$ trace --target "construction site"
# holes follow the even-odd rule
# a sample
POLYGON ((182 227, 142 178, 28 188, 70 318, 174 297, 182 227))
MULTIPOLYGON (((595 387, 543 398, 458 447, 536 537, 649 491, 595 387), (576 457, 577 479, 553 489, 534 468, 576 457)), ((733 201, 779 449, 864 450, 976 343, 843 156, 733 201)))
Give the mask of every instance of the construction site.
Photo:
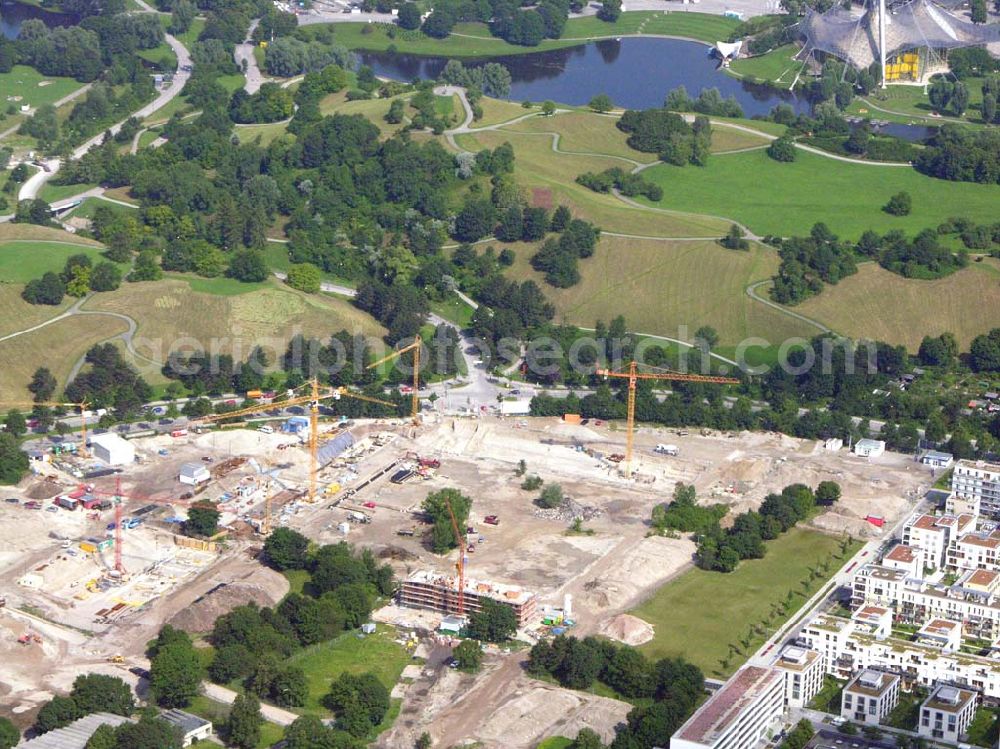
MULTIPOLYGON (((697 432, 637 427, 628 441, 624 424, 575 419, 510 418, 488 413, 459 417, 428 414, 419 426, 399 418, 350 422, 292 417, 265 430, 256 424, 216 429, 214 424, 130 440, 135 459, 102 476, 79 478, 84 456, 48 458, 0 506, 0 521, 7 531, 0 557, 0 659, 0 701, 15 714, 31 711, 86 669, 128 677, 127 666, 144 665, 143 647, 167 621, 196 633, 210 630, 215 617, 242 603, 276 604, 289 589, 285 578, 257 561, 264 537, 275 527, 292 527, 319 544, 345 540, 392 564, 401 583, 401 595, 375 612, 374 619, 437 641, 461 617, 475 611, 480 595, 516 606, 521 639, 528 642, 571 627, 576 635, 600 633, 639 645, 650 625, 624 613, 692 565, 693 541, 649 535, 652 507, 669 500, 678 481, 696 485, 700 502, 726 503, 734 513, 756 507, 768 493, 795 482, 839 481, 844 498, 811 523, 819 530, 870 538, 903 514, 932 481, 930 470, 905 456, 886 453, 874 459, 777 434, 697 432), (432 554, 422 504, 429 492, 455 487, 473 500, 460 551, 432 554), (208 500, 220 510, 220 534, 210 539, 188 538, 181 530, 190 506, 208 500), (536 504, 539 492, 522 490, 522 472, 562 486, 562 505, 544 510, 536 504)), ((526 746, 569 725, 592 725, 605 735, 628 712, 625 703, 571 692, 530 680, 500 652, 477 678, 440 671, 405 688, 402 716, 379 740, 381 746, 407 746, 432 723, 443 735, 462 739, 468 732, 487 746, 526 746), (483 702, 476 722, 449 712, 470 678, 499 691, 483 702)))

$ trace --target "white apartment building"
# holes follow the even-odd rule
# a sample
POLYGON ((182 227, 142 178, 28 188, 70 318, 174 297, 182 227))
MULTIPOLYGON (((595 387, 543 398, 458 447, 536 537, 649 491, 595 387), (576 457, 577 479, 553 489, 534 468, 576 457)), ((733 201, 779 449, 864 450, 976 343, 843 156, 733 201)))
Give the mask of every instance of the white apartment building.
POLYGON ((922 705, 918 727, 918 734, 923 738, 950 743, 958 743, 972 722, 976 707, 976 696, 974 692, 949 685, 939 685, 922 705))
POLYGON ((824 675, 823 658, 817 651, 789 645, 781 653, 774 667, 784 674, 785 682, 785 705, 792 707, 805 707, 822 688, 824 675))
POLYGON ((777 669, 746 665, 732 677, 697 709, 671 738, 670 749, 751 749, 780 723, 784 710, 785 684, 784 673, 777 669))
POLYGON ((982 569, 994 571, 1000 571, 1000 529, 989 532, 967 533, 956 540, 947 550, 947 567, 959 570, 982 569))
POLYGON ((801 634, 810 646, 822 652, 825 671, 841 679, 850 679, 860 670, 872 668, 897 674, 901 677, 903 689, 910 690, 915 686, 931 687, 939 682, 947 682, 976 691, 993 700, 1000 700, 1000 661, 988 656, 946 650, 932 639, 918 635, 916 639, 904 639, 874 632, 872 626, 854 619, 821 614, 806 625, 801 634))
POLYGON ((900 687, 900 679, 897 675, 869 668, 858 673, 844 688, 842 694, 841 715, 844 719, 866 725, 879 725, 898 704, 900 687))
POLYGON ((876 565, 867 565, 859 569, 853 580, 853 605, 860 606, 868 604, 892 608, 896 621, 921 626, 935 617, 962 622, 965 635, 990 640, 1000 638, 1000 573, 987 570, 967 570, 952 586, 909 578, 903 570, 876 565))
POLYGON ((952 492, 947 501, 948 512, 969 512, 976 515, 981 515, 996 519, 1000 517, 1000 465, 982 461, 960 460, 955 463, 952 478, 952 492))
POLYGON ((908 577, 918 578, 922 577, 923 571, 922 567, 923 563, 921 552, 914 547, 903 544, 897 544, 883 557, 882 565, 889 568, 903 570, 908 577))
POLYGON ((939 516, 924 514, 913 519, 904 527, 902 540, 904 544, 916 550, 922 567, 929 570, 943 569, 947 562, 947 549, 962 533, 973 530, 975 518, 973 514, 949 515, 939 516))

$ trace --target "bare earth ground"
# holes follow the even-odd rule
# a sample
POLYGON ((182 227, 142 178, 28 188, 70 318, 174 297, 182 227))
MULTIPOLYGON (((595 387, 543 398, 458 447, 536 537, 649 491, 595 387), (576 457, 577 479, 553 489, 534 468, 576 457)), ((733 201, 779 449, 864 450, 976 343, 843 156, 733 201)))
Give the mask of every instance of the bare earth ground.
MULTIPOLYGON (((397 486, 384 477, 337 504, 335 491, 313 505, 292 501, 275 521, 298 529, 320 544, 345 539, 338 527, 353 509, 371 514, 370 524, 352 525, 346 540, 391 562, 401 577, 419 568, 451 573, 456 557, 432 555, 423 544, 424 527, 413 513, 430 491, 455 486, 473 498, 470 522, 482 536, 468 562, 468 576, 521 586, 538 594, 540 606, 560 606, 570 594, 579 636, 597 632, 639 644, 651 635, 644 621, 623 614, 690 566, 694 545, 689 540, 647 537, 651 508, 669 499, 677 481, 694 482, 702 502, 726 502, 736 511, 757 506, 767 493, 799 480, 812 486, 825 478, 840 481, 845 499, 813 523, 820 529, 863 536, 878 532, 863 519, 871 513, 891 519, 904 512, 920 488, 930 484, 930 474, 905 456, 888 455, 873 462, 775 434, 682 434, 643 426, 636 436, 637 480, 626 483, 615 466, 585 452, 621 452, 625 437, 618 424, 570 426, 555 419, 501 420, 487 418, 438 420, 417 429, 399 424, 360 424, 352 429, 359 445, 321 473, 320 491, 335 483, 347 488, 413 453, 440 458, 442 467, 430 478, 397 486), (585 516, 590 535, 568 535, 570 516, 539 512, 513 472, 519 459, 547 482, 558 482, 585 516), (661 441, 679 445, 679 457, 654 456, 651 448, 661 441), (489 513, 500 516, 498 527, 481 522, 489 513), (397 535, 414 528, 415 537, 397 535)), ((252 534, 233 537, 221 553, 176 547, 169 518, 185 513, 180 504, 150 513, 146 524, 123 534, 127 582, 103 592, 86 591, 86 581, 101 577, 111 556, 70 555, 49 532, 73 540, 104 536, 108 515, 90 521, 84 513, 32 511, 0 502, 3 544, 0 554, 0 588, 9 599, 0 614, 0 701, 23 722, 53 692, 66 690, 80 671, 99 670, 135 679, 106 659, 120 653, 128 665, 146 665, 141 651, 167 620, 202 632, 218 614, 245 600, 276 601, 287 591, 287 582, 252 558, 261 540, 252 534), (96 610, 125 602, 123 618, 110 624, 97 620, 96 610), (16 584, 27 572, 42 576, 45 585, 39 591, 16 584), (41 636, 42 644, 17 645, 16 638, 30 629, 41 636)), ((426 641, 433 652, 419 678, 396 689, 404 697, 401 719, 377 741, 381 747, 410 747, 424 729, 443 747, 471 739, 486 747, 528 748, 554 732, 572 736, 584 724, 609 737, 629 705, 528 679, 522 672, 523 652, 489 654, 486 672, 476 677, 461 676, 443 665, 450 649, 431 638, 426 641)), ((260 518, 266 470, 273 473, 276 489, 302 490, 306 485, 308 457, 292 436, 234 430, 174 439, 167 436, 136 441, 143 462, 127 469, 122 482, 127 494, 170 500, 189 489, 175 480, 180 464, 211 456, 215 477, 201 496, 215 500, 244 486, 251 496, 223 503, 225 521, 260 518)), ((382 621, 433 631, 440 616, 391 606, 375 614, 382 621)), ((62 473, 57 485, 32 477, 11 495, 47 497, 76 483, 62 473)), ((145 500, 129 500, 125 511, 132 514, 145 500)))

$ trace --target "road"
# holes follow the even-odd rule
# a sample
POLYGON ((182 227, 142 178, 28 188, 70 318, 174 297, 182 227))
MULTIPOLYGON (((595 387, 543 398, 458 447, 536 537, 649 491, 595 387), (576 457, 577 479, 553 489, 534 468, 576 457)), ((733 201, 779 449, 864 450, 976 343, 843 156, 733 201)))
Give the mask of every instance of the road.
MULTIPOLYGON (((170 84, 161 91, 153 101, 133 112, 130 116, 142 120, 165 106, 180 93, 190 76, 191 58, 187 48, 173 36, 166 34, 165 39, 173 50, 178 60, 178 68, 170 84)), ((58 159, 51 159, 45 162, 49 169, 38 171, 23 184, 18 195, 19 200, 33 199, 37 197, 47 182, 57 173, 61 163, 58 159)), ((77 160, 103 141, 105 134, 103 130, 73 151, 71 158, 77 160)), ((112 135, 116 134, 128 118, 108 128, 112 135)))
MULTIPOLYGON (((259 90, 264 80, 254 53, 255 45, 251 42, 236 45, 234 53, 235 62, 245 73, 245 82, 244 89, 249 94, 254 94, 259 90)), ((253 35, 259 23, 259 19, 254 19, 247 32, 247 39, 252 40, 253 35)))
MULTIPOLYGON (((261 703, 260 711, 265 720, 281 726, 288 726, 300 716, 294 713, 266 703, 261 703)), ((238 693, 234 691, 205 680, 202 684, 204 695, 211 699, 228 705, 234 702, 238 693)))

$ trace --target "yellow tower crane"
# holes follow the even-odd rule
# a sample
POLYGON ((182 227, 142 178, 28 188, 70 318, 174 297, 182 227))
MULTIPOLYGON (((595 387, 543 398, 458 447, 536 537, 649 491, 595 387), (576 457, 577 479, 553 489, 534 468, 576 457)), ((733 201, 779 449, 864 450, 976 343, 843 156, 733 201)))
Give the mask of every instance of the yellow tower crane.
POLYGON ((318 427, 320 401, 331 398, 338 400, 344 397, 382 405, 391 406, 395 404, 349 391, 346 387, 329 388, 325 387, 321 389, 318 380, 314 378, 308 384, 311 391, 309 395, 292 398, 277 403, 263 404, 228 412, 193 419, 191 423, 198 424, 218 421, 250 415, 278 407, 282 408, 293 405, 308 404, 310 417, 309 447, 310 457, 310 471, 308 502, 315 502, 318 473, 318 427))
POLYGON ((422 346, 422 337, 417 333, 412 343, 386 356, 367 366, 366 369, 372 369, 388 361, 393 360, 411 351, 413 352, 413 371, 411 401, 411 416, 414 426, 419 425, 419 399, 418 395, 419 387, 420 358, 422 346))
POLYGON ((628 379, 627 422, 625 465, 624 470, 626 478, 631 478, 634 433, 636 388, 638 380, 662 380, 725 384, 739 384, 740 380, 728 377, 694 375, 665 371, 653 373, 641 373, 637 371, 637 362, 633 360, 630 363, 628 371, 618 372, 607 369, 598 369, 596 374, 608 379, 609 377, 628 379))

